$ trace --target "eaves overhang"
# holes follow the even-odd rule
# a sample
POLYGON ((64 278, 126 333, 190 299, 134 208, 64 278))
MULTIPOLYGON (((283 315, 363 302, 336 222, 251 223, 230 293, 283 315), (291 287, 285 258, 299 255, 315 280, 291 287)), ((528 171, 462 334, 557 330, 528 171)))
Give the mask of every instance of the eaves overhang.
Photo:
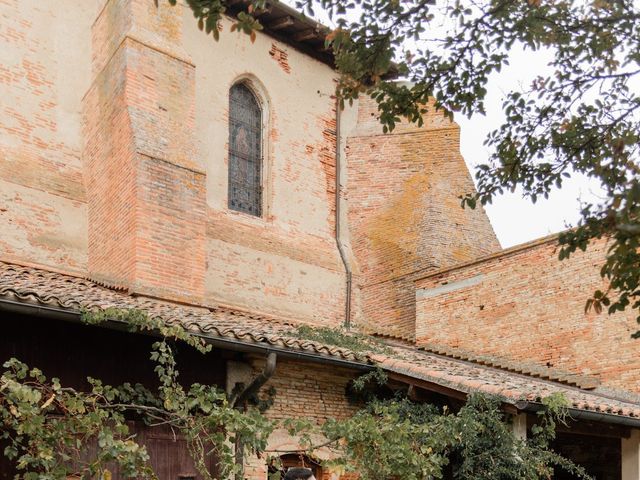
MULTIPOLYGON (((524 369, 519 373, 476 362, 472 359, 462 360, 422 350, 413 346, 388 345, 382 351, 354 351, 299 337, 296 323, 274 317, 218 306, 205 307, 180 304, 131 294, 121 289, 111 289, 90 280, 31 266, 24 266, 0 261, 0 311, 21 313, 39 317, 80 322, 83 310, 108 309, 139 309, 169 325, 179 324, 219 348, 248 352, 277 352, 278 356, 307 362, 322 363, 363 371, 381 368, 398 380, 452 397, 463 398, 475 392, 496 396, 512 411, 533 411, 548 395, 561 394, 567 399, 569 410, 574 417, 609 423, 617 423, 640 428, 640 402, 630 391, 627 399, 593 389, 529 375, 524 369)), ((113 321, 106 325, 110 328, 126 328, 126 323, 113 321)))

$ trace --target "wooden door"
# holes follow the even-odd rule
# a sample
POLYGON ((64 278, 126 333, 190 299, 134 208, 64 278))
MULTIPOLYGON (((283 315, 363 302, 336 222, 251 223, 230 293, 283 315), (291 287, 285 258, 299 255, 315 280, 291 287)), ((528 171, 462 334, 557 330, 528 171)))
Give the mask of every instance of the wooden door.
MULTIPOLYGON (((189 453, 187 443, 184 438, 177 436, 167 427, 148 427, 138 424, 135 428, 140 442, 145 445, 149 454, 151 466, 160 480, 203 480, 202 476, 197 472, 194 462, 189 453)), ((208 470, 215 478, 217 458, 212 454, 207 457, 206 462, 208 470)))

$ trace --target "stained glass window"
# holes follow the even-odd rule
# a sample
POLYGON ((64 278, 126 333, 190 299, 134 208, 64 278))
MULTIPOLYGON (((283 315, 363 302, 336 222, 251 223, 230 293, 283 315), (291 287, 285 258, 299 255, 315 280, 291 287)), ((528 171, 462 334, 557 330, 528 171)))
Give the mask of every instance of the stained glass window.
POLYGON ((262 202, 262 112, 260 106, 253 92, 244 83, 237 83, 230 90, 229 125, 229 159, 228 182, 228 204, 230 209, 243 212, 257 216, 261 216, 262 202))

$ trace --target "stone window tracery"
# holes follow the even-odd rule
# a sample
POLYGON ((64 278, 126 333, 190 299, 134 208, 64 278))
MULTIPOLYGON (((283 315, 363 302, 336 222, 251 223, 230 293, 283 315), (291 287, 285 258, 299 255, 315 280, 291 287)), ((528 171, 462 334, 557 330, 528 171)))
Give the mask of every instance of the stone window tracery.
POLYGON ((228 180, 228 205, 230 209, 261 217, 262 211, 262 144, 263 140, 262 115, 262 110, 259 102, 252 90, 244 83, 240 82, 231 87, 229 97, 229 157, 228 180))

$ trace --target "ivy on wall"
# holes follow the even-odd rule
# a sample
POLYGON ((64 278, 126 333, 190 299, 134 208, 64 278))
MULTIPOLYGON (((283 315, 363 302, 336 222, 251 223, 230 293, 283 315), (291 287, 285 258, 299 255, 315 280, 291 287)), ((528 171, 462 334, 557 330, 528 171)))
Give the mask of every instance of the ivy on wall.
MULTIPOLYGON (((302 441, 302 452, 311 456, 320 448, 329 448, 334 456, 323 464, 337 472, 356 471, 363 480, 441 478, 447 468, 459 479, 548 479, 556 466, 587 479, 584 471, 550 450, 549 445, 554 436, 556 422, 562 421, 565 409, 562 397, 549 397, 530 438, 525 441, 516 439, 498 399, 472 394, 466 405, 456 412, 426 404, 416 403, 401 395, 384 399, 369 396, 360 411, 347 420, 328 419, 321 427, 305 419, 269 420, 257 404, 241 410, 233 408, 225 392, 215 386, 195 383, 186 388, 178 382, 179 372, 174 352, 175 342, 184 342, 206 355, 210 349, 203 339, 178 326, 168 326, 138 310, 110 310, 82 313, 85 323, 95 324, 113 320, 126 323, 132 332, 152 332, 159 338, 152 345, 150 355, 159 384, 154 390, 140 384, 106 385, 100 379, 88 378, 90 389, 82 391, 62 385, 58 378, 47 378, 43 372, 14 358, 5 362, 0 381, 0 437, 7 446, 3 453, 16 464, 19 480, 64 479, 70 477, 111 479, 113 465, 117 465, 119 474, 131 478, 157 478, 150 465, 147 449, 130 431, 127 420, 133 416, 149 426, 166 425, 185 439, 197 469, 204 478, 212 478, 207 466, 207 456, 214 454, 219 462, 217 471, 220 478, 228 478, 240 471, 233 448, 236 437, 241 436, 246 456, 276 456, 281 453, 268 451, 268 438, 275 428, 285 428, 302 441), (94 445, 91 456, 87 455, 87 445, 94 445)), ((354 390, 362 390, 372 383, 382 385, 387 381, 384 371, 376 370, 353 382, 354 390)))

